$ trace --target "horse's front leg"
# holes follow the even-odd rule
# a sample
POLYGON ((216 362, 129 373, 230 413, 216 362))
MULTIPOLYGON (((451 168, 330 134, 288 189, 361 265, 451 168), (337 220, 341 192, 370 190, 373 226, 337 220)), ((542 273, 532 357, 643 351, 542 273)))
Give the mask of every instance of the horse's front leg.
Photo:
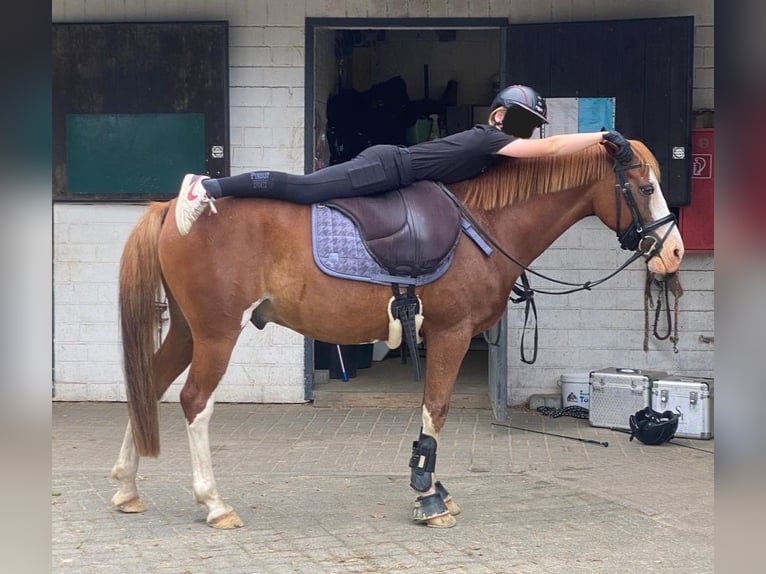
POLYGON ((411 475, 410 486, 421 494, 417 497, 413 510, 413 521, 424 523, 429 527, 448 528, 456 524, 455 516, 460 513, 460 508, 440 481, 435 480, 434 474, 436 458, 436 449, 439 435, 429 434, 435 432, 424 423, 432 417, 423 406, 423 415, 424 425, 421 430, 418 440, 413 442, 412 456, 410 461, 411 475))
POLYGON ((464 341, 453 333, 447 340, 441 341, 439 337, 429 338, 429 344, 422 410, 422 427, 417 441, 413 442, 412 456, 410 460, 411 475, 410 486, 419 493, 413 512, 413 520, 424 523, 429 527, 446 528, 456 525, 454 516, 460 513, 460 508, 443 485, 435 479, 436 454, 439 436, 446 421, 451 397, 456 377, 470 341, 470 335, 464 341))

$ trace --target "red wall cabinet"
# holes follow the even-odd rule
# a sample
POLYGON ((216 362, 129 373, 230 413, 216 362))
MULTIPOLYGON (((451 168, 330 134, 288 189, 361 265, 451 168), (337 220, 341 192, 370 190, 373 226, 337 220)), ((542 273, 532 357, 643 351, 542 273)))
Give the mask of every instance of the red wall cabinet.
POLYGON ((692 130, 692 161, 691 200, 689 205, 680 208, 679 219, 679 227, 684 241, 685 251, 690 252, 713 252, 714 246, 714 175, 713 171, 714 161, 714 128, 701 128, 692 130))

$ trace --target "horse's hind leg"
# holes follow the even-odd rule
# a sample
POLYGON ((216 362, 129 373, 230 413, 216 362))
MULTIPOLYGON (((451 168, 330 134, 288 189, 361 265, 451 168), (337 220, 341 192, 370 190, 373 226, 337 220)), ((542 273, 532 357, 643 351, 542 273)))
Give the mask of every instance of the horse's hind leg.
MULTIPOLYGON (((190 363, 192 354, 192 344, 188 327, 176 305, 171 299, 169 308, 171 321, 168 333, 155 356, 153 380, 157 391, 157 401, 161 398, 170 385, 190 363)), ((118 490, 112 498, 112 504, 119 510, 126 513, 138 513, 146 510, 140 499, 136 484, 136 479, 139 463, 139 456, 135 448, 131 424, 129 420, 117 461, 112 470, 111 477, 119 483, 118 490)))
POLYGON ((119 483, 118 491, 112 496, 112 504, 119 510, 126 513, 139 513, 145 511, 145 507, 140 499, 136 484, 136 476, 138 468, 139 457, 135 449, 131 424, 129 420, 127 426, 118 458, 111 472, 111 477, 119 483))
POLYGON ((212 527, 220 529, 229 529, 241 527, 243 523, 236 513, 221 497, 218 493, 214 476, 209 441, 209 424, 214 408, 214 390, 225 372, 238 332, 233 337, 210 339, 203 341, 196 340, 192 364, 188 378, 181 392, 181 404, 187 420, 187 429, 192 460, 194 497, 197 502, 206 506, 208 511, 206 522, 212 527))

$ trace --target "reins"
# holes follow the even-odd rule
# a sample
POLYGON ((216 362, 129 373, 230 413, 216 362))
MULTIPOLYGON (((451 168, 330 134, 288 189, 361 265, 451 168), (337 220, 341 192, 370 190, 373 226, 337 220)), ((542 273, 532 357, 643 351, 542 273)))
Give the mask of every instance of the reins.
POLYGON ((513 291, 531 294, 535 292, 552 295, 564 295, 591 289, 607 281, 622 271, 639 258, 643 256, 644 252, 636 252, 614 271, 606 276, 594 281, 587 281, 583 283, 573 283, 551 277, 536 271, 523 263, 503 248, 475 218, 457 197, 443 185, 439 184, 443 191, 453 201, 460 211, 462 216, 472 225, 483 239, 500 253, 523 270, 521 276, 527 272, 550 282, 561 285, 574 287, 569 289, 553 291, 531 288, 527 280, 522 279, 522 285, 515 284, 513 291))

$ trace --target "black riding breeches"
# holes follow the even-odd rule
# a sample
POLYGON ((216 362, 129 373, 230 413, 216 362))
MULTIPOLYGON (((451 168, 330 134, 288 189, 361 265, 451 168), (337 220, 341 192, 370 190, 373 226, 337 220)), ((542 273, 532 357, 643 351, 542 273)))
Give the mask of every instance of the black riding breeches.
POLYGON ((365 150, 351 160, 324 168, 306 175, 297 175, 280 172, 266 171, 257 171, 230 177, 203 181, 203 187, 215 197, 224 196, 253 197, 280 199, 295 203, 308 204, 316 203, 335 198, 369 195, 407 186, 413 182, 409 154, 406 148, 390 145, 376 145, 365 150))

